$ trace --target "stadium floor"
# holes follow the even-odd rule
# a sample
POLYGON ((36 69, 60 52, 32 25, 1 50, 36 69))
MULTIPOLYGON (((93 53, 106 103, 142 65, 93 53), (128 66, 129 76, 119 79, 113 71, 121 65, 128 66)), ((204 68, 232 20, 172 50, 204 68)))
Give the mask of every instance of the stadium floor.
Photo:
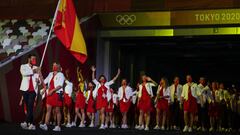
POLYGON ((187 133, 183 133, 180 131, 158 131, 154 130, 146 131, 141 131, 133 129, 125 129, 127 130, 119 129, 112 129, 100 130, 96 128, 75 128, 77 127, 71 128, 63 128, 61 132, 54 132, 50 130, 48 131, 44 131, 38 128, 34 131, 30 131, 21 129, 19 125, 15 124, 4 123, 0 123, 0 128, 1 134, 8 135, 12 134, 17 135, 178 135, 182 134, 191 135, 239 135, 239 132, 227 132, 222 133, 216 132, 197 132, 187 133))

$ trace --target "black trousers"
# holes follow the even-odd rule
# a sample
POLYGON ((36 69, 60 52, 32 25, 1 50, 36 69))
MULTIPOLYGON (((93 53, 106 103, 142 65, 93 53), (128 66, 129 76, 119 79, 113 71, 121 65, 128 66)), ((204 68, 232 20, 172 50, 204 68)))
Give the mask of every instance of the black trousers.
POLYGON ((170 105, 170 109, 172 117, 171 116, 171 121, 172 125, 176 125, 178 127, 182 126, 181 125, 181 114, 180 105, 178 101, 176 99, 173 104, 170 105))
POLYGON ((22 93, 24 102, 26 105, 27 112, 26 117, 26 122, 32 124, 33 124, 33 111, 34 103, 36 95, 36 94, 35 92, 23 91, 22 93))
POLYGON ((200 126, 204 125, 205 128, 208 127, 209 120, 208 113, 208 104, 204 104, 204 106, 200 106, 199 113, 198 117, 199 115, 199 125, 200 123, 199 127, 200 126))

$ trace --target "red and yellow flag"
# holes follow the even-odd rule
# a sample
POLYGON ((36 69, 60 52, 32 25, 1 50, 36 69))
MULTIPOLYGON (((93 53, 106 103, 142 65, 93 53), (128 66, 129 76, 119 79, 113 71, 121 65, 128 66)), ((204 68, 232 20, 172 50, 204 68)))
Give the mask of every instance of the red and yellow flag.
POLYGON ((59 39, 62 43, 72 54, 76 59, 82 63, 83 63, 86 61, 87 57, 87 51, 86 46, 82 33, 78 19, 78 18, 75 11, 74 5, 72 1, 73 0, 60 0, 60 2, 59 6, 57 10, 58 10, 56 18, 54 25, 54 32, 59 39))

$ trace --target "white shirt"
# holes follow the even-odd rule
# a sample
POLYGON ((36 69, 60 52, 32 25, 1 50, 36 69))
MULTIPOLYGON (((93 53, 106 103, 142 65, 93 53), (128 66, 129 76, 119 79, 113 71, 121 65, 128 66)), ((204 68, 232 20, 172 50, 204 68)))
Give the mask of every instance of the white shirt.
MULTIPOLYGON (((126 100, 129 100, 132 96, 133 95, 132 88, 128 86, 126 86, 125 90, 125 94, 126 100)), ((123 87, 121 86, 118 90, 118 95, 119 101, 122 100, 123 96, 123 87)))
MULTIPOLYGON (((58 72, 54 77, 54 81, 53 79, 54 83, 54 86, 55 88, 59 86, 63 87, 64 82, 65 78, 63 74, 64 73, 58 72)), ((53 76, 53 72, 50 72, 46 79, 44 81, 45 84, 48 84, 48 87, 50 87, 50 83, 53 76)), ((56 93, 59 93, 63 91, 62 87, 61 90, 60 88, 57 92, 56 90, 56 93)))
MULTIPOLYGON (((163 92, 163 96, 167 96, 169 97, 164 99, 168 100, 168 103, 170 103, 170 90, 168 86, 167 88, 163 88, 163 92)), ((160 91, 162 88, 159 84, 158 88, 157 93, 156 92, 157 96, 160 94, 160 91)))
MULTIPOLYGON (((188 100, 188 92, 189 86, 187 82, 183 87, 183 90, 181 96, 182 98, 183 96, 184 100, 188 100)), ((191 93, 194 98, 197 98, 197 94, 198 96, 197 92, 198 92, 197 88, 197 84, 192 82, 190 85, 191 89, 191 93)))
POLYGON ((209 87, 207 86, 203 86, 202 84, 198 84, 198 95, 197 102, 202 105, 206 103, 208 100, 208 98, 209 100, 211 96, 211 92, 209 87))
POLYGON ((20 70, 22 77, 21 85, 20 86, 20 90, 23 91, 28 91, 29 87, 30 77, 32 77, 32 81, 34 89, 34 90, 36 93, 37 95, 38 91, 38 83, 36 82, 40 82, 39 74, 35 73, 33 73, 33 69, 36 69, 37 67, 38 66, 33 66, 33 68, 31 68, 29 64, 23 64, 22 66, 21 64, 20 70))
POLYGON ((137 100, 137 96, 138 94, 137 90, 136 90, 132 92, 132 103, 135 104, 137 100))
POLYGON ((172 84, 170 87, 170 96, 171 94, 170 99, 173 104, 174 100, 175 95, 176 96, 178 101, 182 100, 181 99, 181 97, 183 86, 180 84, 177 85, 177 92, 175 92, 175 84, 172 84))
MULTIPOLYGON (((156 85, 152 83, 149 83, 149 82, 145 84, 146 89, 148 93, 152 98, 153 96, 152 87, 156 87, 156 85)), ((140 84, 139 87, 138 97, 141 98, 142 94, 142 90, 143 86, 144 85, 140 84)))
POLYGON ((69 81, 67 80, 65 81, 66 85, 64 89, 66 94, 69 94, 67 95, 71 97, 72 96, 73 86, 73 84, 69 81))
MULTIPOLYGON (((101 84, 95 79, 94 78, 93 82, 96 86, 93 92, 93 97, 96 98, 98 91, 98 90, 101 86, 101 84)), ((107 89, 107 94, 110 94, 110 86, 115 82, 112 80, 110 81, 105 83, 104 85, 107 89)), ((106 94, 106 96, 107 96, 107 95, 106 94)))

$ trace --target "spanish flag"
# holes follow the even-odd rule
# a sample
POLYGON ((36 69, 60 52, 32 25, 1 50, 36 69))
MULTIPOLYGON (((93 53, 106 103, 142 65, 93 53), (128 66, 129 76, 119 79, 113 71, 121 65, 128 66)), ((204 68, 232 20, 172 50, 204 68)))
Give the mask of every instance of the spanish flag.
POLYGON ((60 0, 60 2, 57 11, 56 19, 54 25, 54 32, 55 34, 59 39, 62 43, 71 53, 79 62, 83 63, 86 61, 87 57, 87 51, 86 46, 82 33, 78 19, 78 18, 75 11, 74 5, 72 1, 73 0, 60 0))

